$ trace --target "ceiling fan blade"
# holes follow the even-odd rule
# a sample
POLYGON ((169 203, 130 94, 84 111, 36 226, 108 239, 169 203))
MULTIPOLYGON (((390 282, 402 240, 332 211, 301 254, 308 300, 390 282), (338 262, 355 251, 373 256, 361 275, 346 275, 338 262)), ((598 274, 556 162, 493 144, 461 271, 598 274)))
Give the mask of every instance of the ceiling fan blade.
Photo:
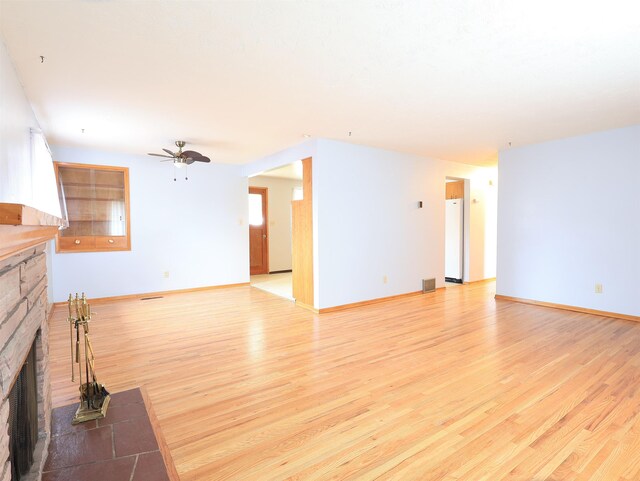
POLYGON ((184 151, 183 154, 184 155, 188 158, 192 159, 191 163, 195 161, 204 162, 210 162, 209 158, 204 156, 198 152, 194 151, 184 151))
POLYGON ((170 149, 163 148, 162 150, 169 154, 173 157, 177 157, 177 154, 172 152, 172 151, 168 150, 170 149))
POLYGON ((173 156, 169 156, 161 154, 152 153, 148 153, 147 155, 166 158, 172 159, 174 158, 173 156))
POLYGON ((186 159, 184 160, 187 165, 191 165, 195 160, 198 160, 191 157, 186 157, 188 158, 184 158, 186 159))
POLYGON ((182 154, 183 156, 193 158, 201 157, 203 155, 198 152, 190 150, 186 150, 188 151, 183 151, 182 154))

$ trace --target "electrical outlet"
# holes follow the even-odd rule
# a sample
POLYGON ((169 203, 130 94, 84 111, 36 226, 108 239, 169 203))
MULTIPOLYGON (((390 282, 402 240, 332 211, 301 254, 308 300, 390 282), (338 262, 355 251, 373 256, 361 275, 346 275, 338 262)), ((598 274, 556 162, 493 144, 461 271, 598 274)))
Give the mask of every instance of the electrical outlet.
POLYGON ((169 271, 164 271, 163 273, 163 277, 165 278, 169 278, 170 274, 169 271))
POLYGON ((389 276, 385 275, 383 277, 383 283, 386 284, 388 283, 388 277, 389 276))
POLYGON ((603 288, 602 284, 596 283, 595 286, 595 293, 599 294, 603 293, 603 288))

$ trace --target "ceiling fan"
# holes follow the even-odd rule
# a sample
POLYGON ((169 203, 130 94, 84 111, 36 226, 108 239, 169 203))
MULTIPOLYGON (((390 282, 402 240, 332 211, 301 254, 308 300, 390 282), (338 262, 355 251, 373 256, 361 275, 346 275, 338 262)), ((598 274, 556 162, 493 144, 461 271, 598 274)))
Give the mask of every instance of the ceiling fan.
POLYGON ((185 141, 176 141, 175 144, 178 148, 178 152, 173 152, 168 149, 162 149, 166 154, 147 153, 151 156, 162 157, 168 159, 162 161, 173 161, 174 166, 181 167, 197 162, 203 162, 208 163, 212 160, 198 152, 190 150, 182 150, 185 145, 185 141))
MULTIPOLYGON (((174 166, 180 168, 185 167, 195 162, 203 162, 207 163, 211 162, 210 158, 204 156, 198 152, 190 150, 183 151, 182 149, 186 145, 185 141, 176 141, 175 144, 178 148, 178 152, 173 152, 170 150, 165 148, 161 149, 169 155, 162 154, 150 153, 147 155, 166 158, 161 162, 172 161, 174 166)), ((174 170, 174 181, 177 181, 174 170)), ((188 178, 185 171, 185 180, 188 180, 188 178)))

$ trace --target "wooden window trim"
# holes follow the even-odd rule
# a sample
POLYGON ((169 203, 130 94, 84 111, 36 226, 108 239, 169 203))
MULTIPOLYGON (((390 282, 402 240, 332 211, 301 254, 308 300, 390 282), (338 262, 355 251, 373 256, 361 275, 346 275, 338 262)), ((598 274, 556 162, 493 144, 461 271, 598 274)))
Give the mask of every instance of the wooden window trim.
POLYGON ((98 235, 88 236, 62 237, 59 232, 56 235, 56 253, 98 252, 127 251, 131 251, 131 228, 130 205, 129 168, 125 167, 102 165, 61 162, 54 162, 56 181, 58 188, 60 183, 59 176, 59 167, 79 168, 109 171, 116 171, 123 172, 124 176, 124 188, 126 223, 126 236, 102 236, 98 235), (79 244, 73 243, 76 237, 80 240, 79 244), (70 239, 72 242, 64 241, 60 239, 70 239), (69 244, 67 247, 60 244, 69 244))

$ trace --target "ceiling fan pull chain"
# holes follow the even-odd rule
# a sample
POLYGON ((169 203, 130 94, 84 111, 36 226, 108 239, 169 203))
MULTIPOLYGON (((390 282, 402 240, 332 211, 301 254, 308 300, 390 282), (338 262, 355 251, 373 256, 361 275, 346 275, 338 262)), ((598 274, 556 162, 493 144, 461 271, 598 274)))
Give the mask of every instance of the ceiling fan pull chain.
POLYGON ((176 174, 176 167, 174 163, 173 167, 174 173, 174 182, 177 181, 176 174))
POLYGON ((188 171, 188 165, 185 165, 185 180, 188 180, 188 175, 187 177, 188 171))

